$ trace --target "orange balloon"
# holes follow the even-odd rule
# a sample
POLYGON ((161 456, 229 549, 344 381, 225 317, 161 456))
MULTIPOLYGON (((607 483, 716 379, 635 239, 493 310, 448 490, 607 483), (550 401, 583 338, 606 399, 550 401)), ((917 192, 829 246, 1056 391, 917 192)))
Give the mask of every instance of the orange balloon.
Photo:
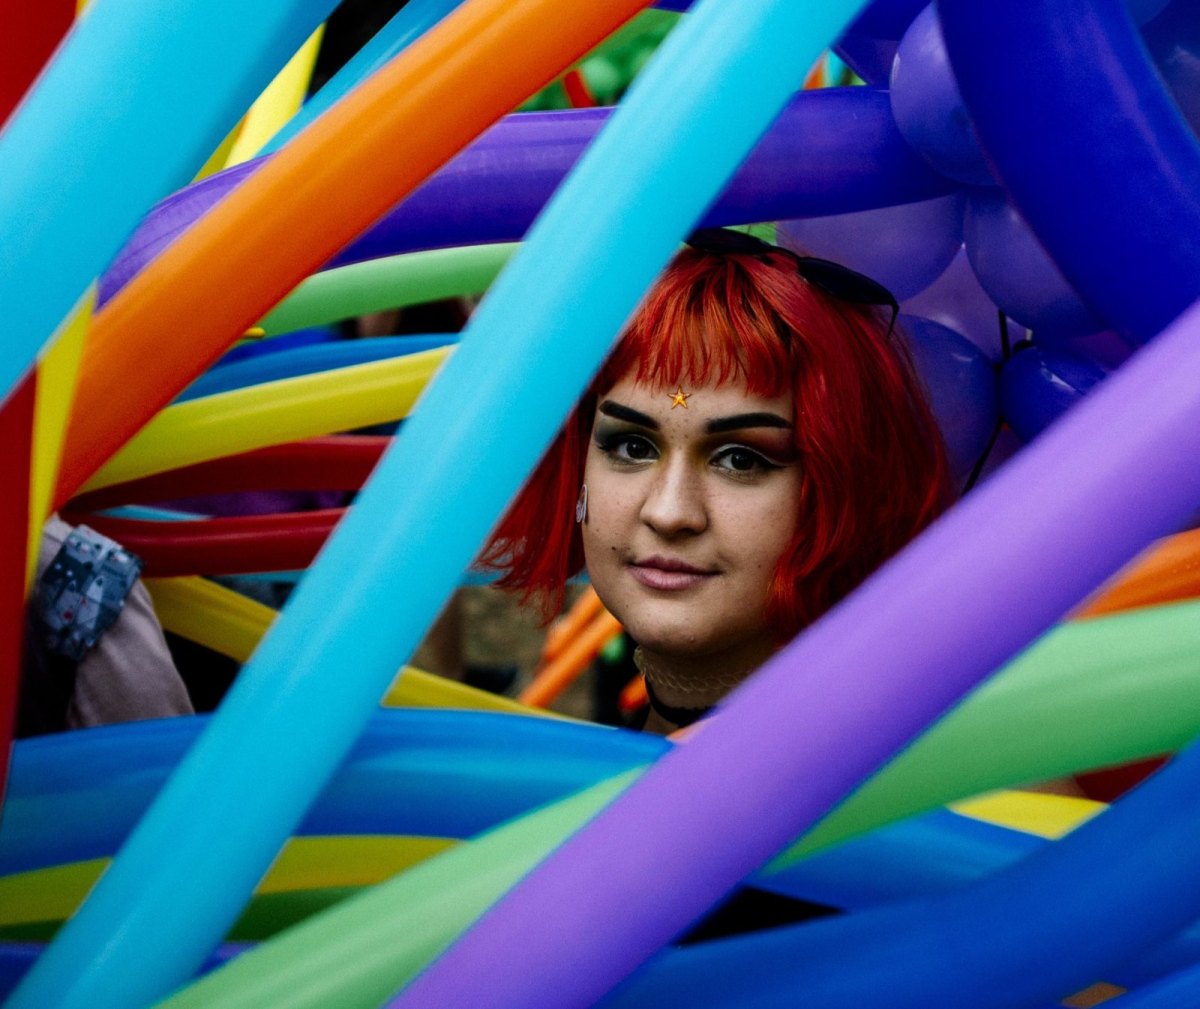
POLYGON ((1075 613, 1076 618, 1089 618, 1131 609, 1180 601, 1200 596, 1200 528, 1164 539, 1075 613))
POLYGON ((60 505, 159 410, 277 302, 487 127, 553 78, 643 7, 647 0, 620 0, 564 6, 562 0, 469 0, 296 137, 133 279, 94 319, 68 433, 56 497, 60 505))

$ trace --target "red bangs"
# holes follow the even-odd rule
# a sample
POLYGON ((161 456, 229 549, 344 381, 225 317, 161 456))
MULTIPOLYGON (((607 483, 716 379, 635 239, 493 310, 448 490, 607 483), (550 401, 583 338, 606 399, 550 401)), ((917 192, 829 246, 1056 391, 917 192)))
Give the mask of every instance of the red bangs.
POLYGON ((786 254, 771 255, 780 262, 765 262, 754 256, 711 257, 689 249, 681 253, 648 296, 591 387, 600 393, 627 375, 655 388, 682 383, 699 386, 733 383, 745 385, 750 393, 770 398, 784 394, 791 386, 790 333, 773 301, 786 301, 787 287, 795 288, 795 272, 786 254))

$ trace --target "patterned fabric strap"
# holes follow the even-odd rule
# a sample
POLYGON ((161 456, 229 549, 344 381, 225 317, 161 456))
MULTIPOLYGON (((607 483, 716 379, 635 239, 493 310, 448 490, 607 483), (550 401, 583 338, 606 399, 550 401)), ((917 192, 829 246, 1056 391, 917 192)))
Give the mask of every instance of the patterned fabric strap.
POLYGON ((85 526, 79 526, 72 531, 39 580, 35 605, 35 614, 45 646, 53 653, 78 662, 116 621, 140 573, 142 562, 114 541, 85 526))

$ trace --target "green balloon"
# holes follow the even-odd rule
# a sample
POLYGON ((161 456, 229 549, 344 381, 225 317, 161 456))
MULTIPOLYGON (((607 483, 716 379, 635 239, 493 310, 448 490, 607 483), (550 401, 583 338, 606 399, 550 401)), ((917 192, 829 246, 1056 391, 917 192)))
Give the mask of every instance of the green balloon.
MULTIPOLYGON (((1200 728, 1200 692, 1195 690, 1196 655, 1200 655, 1200 603, 1184 603, 1066 625, 1053 631, 977 691, 853 795, 765 871, 892 820, 980 792, 1172 751, 1189 741, 1200 728)), ((377 1007, 424 967, 549 852, 643 773, 640 768, 606 781, 451 849, 286 931, 160 1004, 174 1008, 220 1005, 224 1009, 313 1009, 334 1004, 347 1009, 377 1007)))
POLYGON ((259 323, 269 337, 364 314, 459 296, 477 295, 485 292, 518 247, 518 243, 500 243, 402 254, 331 269, 314 275, 303 282, 259 323))

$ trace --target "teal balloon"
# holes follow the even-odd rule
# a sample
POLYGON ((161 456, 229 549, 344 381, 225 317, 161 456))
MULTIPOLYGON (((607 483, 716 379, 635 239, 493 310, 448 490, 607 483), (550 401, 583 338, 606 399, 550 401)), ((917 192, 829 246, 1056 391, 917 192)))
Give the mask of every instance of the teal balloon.
POLYGON ((159 199, 187 183, 250 104, 335 5, 334 0, 266 0, 249 4, 228 0, 184 0, 165 6, 158 0, 98 0, 77 23, 0 138, 0 300, 4 313, 4 353, 0 355, 0 400, 5 396, 88 286, 114 256, 143 213, 159 199))
POLYGON ((259 152, 264 155, 277 150, 359 84, 385 65, 411 43, 458 6, 462 0, 411 0, 396 14, 277 132, 259 152))

